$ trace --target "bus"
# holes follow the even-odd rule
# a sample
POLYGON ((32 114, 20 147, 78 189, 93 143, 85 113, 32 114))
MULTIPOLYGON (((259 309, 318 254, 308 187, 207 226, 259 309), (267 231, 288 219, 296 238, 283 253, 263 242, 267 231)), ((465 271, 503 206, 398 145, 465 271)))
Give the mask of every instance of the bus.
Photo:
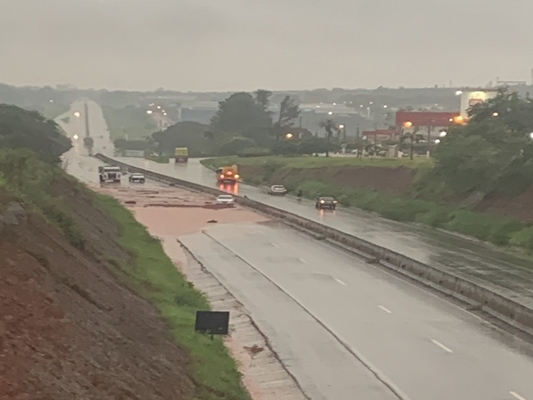
POLYGON ((178 147, 180 148, 175 148, 175 154, 174 152, 175 159, 175 163, 179 163, 182 162, 187 163, 188 161, 188 148, 184 147, 178 147))

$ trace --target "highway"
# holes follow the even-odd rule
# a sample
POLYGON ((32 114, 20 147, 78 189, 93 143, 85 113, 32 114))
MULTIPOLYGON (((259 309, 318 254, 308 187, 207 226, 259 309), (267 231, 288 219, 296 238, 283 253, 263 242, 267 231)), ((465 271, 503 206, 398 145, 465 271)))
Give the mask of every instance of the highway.
POLYGON ((271 340, 304 388, 329 380, 332 386, 329 392, 313 392, 312 399, 370 399, 366 393, 359 394, 355 385, 351 395, 343 386, 335 384, 349 368, 344 358, 347 353, 334 354, 321 352, 320 331, 309 326, 308 317, 312 316, 323 324, 322 331, 334 335, 389 384, 409 400, 480 400, 533 399, 533 363, 531 347, 507 334, 500 332, 477 317, 423 290, 375 268, 361 260, 280 225, 222 225, 209 228, 202 233, 179 238, 220 281, 247 307, 271 340), (315 362, 311 365, 300 365, 293 358, 294 352, 314 352, 315 362), (335 364, 338 375, 328 375, 335 364))
MULTIPOLYGON (((249 311, 289 370, 313 400, 385 400, 401 398, 407 400, 533 400, 533 350, 531 346, 421 288, 410 284, 352 256, 277 223, 262 224, 234 224, 211 226, 203 232, 179 238, 249 311)), ((423 240, 417 230, 402 232, 402 225, 385 222, 347 211, 319 212, 310 207, 288 199, 270 198, 259 190, 241 185, 239 192, 251 196, 260 196, 272 204, 286 204, 293 209, 329 224, 340 224, 382 243, 415 253, 423 259, 434 261, 435 253, 445 256, 433 248, 430 240, 423 240), (388 234, 381 234, 383 227, 389 227, 388 234)), ((97 181, 97 161, 85 156, 83 147, 75 146, 66 157, 69 172, 87 182, 97 181)), ((155 171, 159 168, 174 171, 174 176, 214 183, 213 174, 193 161, 186 166, 163 165, 137 160, 140 166, 150 165, 155 171)), ((472 250, 456 255, 451 247, 447 251, 458 263, 473 260, 490 260, 490 253, 479 255, 472 250)), ((93 130, 105 137, 105 121, 96 112, 90 122, 93 130)), ((66 126, 70 136, 78 128, 66 126)), ((90 103, 90 108, 99 108, 95 103, 90 103)))
MULTIPOLYGON (((462 274, 470 279, 496 288, 504 295, 512 297, 526 306, 533 307, 533 270, 531 266, 533 262, 530 257, 513 255, 495 247, 456 235, 422 226, 394 222, 357 210, 340 208, 336 211, 314 209, 314 203, 304 200, 300 202, 290 196, 283 198, 266 195, 266 189, 240 184, 233 188, 231 186, 218 188, 237 194, 245 195, 252 199, 296 214, 332 227, 405 255, 420 262, 434 266, 454 274, 462 274)), ((120 161, 167 175, 213 187, 217 187, 214 173, 201 165, 198 159, 190 159, 188 164, 162 164, 139 158, 115 158, 120 161)))

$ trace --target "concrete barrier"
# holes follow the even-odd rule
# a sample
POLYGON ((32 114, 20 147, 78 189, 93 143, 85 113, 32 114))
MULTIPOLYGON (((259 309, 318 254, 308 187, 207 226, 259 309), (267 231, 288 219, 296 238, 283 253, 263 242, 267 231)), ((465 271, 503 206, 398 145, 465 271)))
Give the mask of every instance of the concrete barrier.
MULTIPOLYGON (((469 304, 491 315, 496 318, 533 336, 533 310, 496 292, 495 290, 484 285, 419 262, 403 255, 354 236, 300 216, 241 196, 235 196, 237 204, 251 208, 289 224, 321 236, 350 249, 356 250, 378 260, 381 265, 418 281, 439 291, 469 304)), ((143 173, 147 177, 166 183, 213 195, 228 194, 220 190, 195 183, 168 176, 120 162, 98 153, 95 157, 109 164, 127 168, 131 171, 143 173)))

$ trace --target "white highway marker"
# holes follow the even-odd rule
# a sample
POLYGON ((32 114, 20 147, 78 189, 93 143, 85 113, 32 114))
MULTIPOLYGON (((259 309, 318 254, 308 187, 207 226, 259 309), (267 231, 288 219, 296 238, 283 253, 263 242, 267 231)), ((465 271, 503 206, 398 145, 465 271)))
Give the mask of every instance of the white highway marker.
POLYGON ((509 393, 518 400, 526 400, 526 399, 515 392, 514 391, 510 391, 509 393))
POLYGON ((303 263, 306 263, 306 261, 301 258, 298 258, 299 261, 303 263))
POLYGON ((334 278, 338 283, 344 286, 346 286, 348 285, 341 280, 336 278, 334 278))
POLYGON ((277 244, 272 242, 271 245, 276 248, 279 247, 277 244))
POLYGON ((432 339, 431 341, 436 345, 447 352, 452 353, 453 353, 453 351, 441 343, 436 340, 432 339))
POLYGON ((388 310, 387 308, 381 305, 377 306, 382 310, 390 314, 392 314, 392 311, 388 310))

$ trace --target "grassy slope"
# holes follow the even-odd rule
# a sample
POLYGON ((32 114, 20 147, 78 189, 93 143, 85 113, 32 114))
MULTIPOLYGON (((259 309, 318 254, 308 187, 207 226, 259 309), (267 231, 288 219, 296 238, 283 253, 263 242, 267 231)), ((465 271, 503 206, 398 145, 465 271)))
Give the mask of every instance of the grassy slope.
POLYGON ((130 107, 119 109, 107 106, 102 107, 104 117, 109 128, 110 134, 112 140, 122 138, 125 138, 127 134, 129 140, 134 140, 143 139, 150 136, 153 132, 157 131, 157 125, 153 119, 147 115, 145 109, 134 107, 130 107))
POLYGON ((314 198, 318 193, 334 195, 343 206, 353 206, 369 212, 374 212, 386 218, 402 222, 415 222, 471 236, 501 246, 513 246, 521 248, 528 252, 533 252, 533 229, 530 225, 511 218, 500 217, 490 214, 475 212, 437 201, 429 201, 417 197, 415 193, 401 197, 371 190, 352 187, 341 186, 332 182, 327 173, 322 174, 323 180, 318 182, 313 175, 295 182, 291 177, 291 170, 296 172, 306 168, 324 168, 344 166, 361 166, 392 167, 405 166, 418 168, 421 172, 432 166, 427 159, 416 159, 412 161, 408 159, 368 159, 309 157, 264 157, 250 158, 228 157, 203 160, 203 164, 210 168, 232 164, 256 166, 253 177, 242 176, 245 182, 252 185, 273 184, 285 184, 290 191, 302 190, 306 198, 314 198), (279 181, 273 181, 272 175, 284 177, 279 181), (282 173, 273 173, 282 169, 282 173))
POLYGON ((176 340, 187 348, 195 360, 194 369, 199 382, 202 386, 197 396, 197 400, 225 399, 248 400, 249 396, 240 383, 240 375, 237 371, 235 362, 229 355, 222 341, 217 338, 212 342, 207 336, 194 333, 195 311, 209 309, 209 304, 205 297, 190 284, 176 268, 164 252, 159 241, 149 235, 145 228, 136 221, 131 213, 120 205, 116 200, 105 196, 98 196, 100 205, 118 222, 121 228, 120 244, 134 255, 136 260, 135 265, 131 266, 131 279, 138 292, 156 306, 166 320, 176 340))
POLYGON ((19 162, 16 151, 0 151, 0 187, 4 186, 12 193, 45 217, 50 223, 57 227, 74 246, 83 249, 84 241, 83 235, 72 217, 74 211, 62 199, 52 196, 49 192, 52 180, 58 176, 65 178, 80 190, 91 196, 96 196, 96 203, 112 218, 116 220, 121 229, 120 244, 133 255, 134 264, 121 267, 118 276, 126 280, 138 294, 150 301, 160 312, 167 322, 175 340, 189 350, 195 362, 191 367, 198 389, 194 400, 213 400, 217 399, 240 400, 249 400, 249 395, 241 385, 240 375, 235 362, 228 353, 222 341, 218 338, 212 342, 208 337, 194 333, 195 310, 205 310, 210 308, 205 297, 192 286, 176 268, 164 252, 159 241, 149 235, 144 227, 136 221, 131 213, 110 197, 95 194, 58 168, 43 163, 32 157, 26 158, 24 163, 19 162))
POLYGON ((413 160, 406 158, 367 158, 345 157, 313 157, 309 156, 299 157, 268 156, 258 157, 249 157, 249 158, 233 156, 234 157, 226 157, 209 159, 202 161, 203 165, 214 167, 236 164, 245 165, 261 165, 265 163, 274 163, 279 165, 279 167, 296 168, 319 168, 349 166, 365 166, 388 167, 393 168, 403 166, 407 167, 418 168, 431 165, 431 160, 427 158, 417 158, 413 160))

